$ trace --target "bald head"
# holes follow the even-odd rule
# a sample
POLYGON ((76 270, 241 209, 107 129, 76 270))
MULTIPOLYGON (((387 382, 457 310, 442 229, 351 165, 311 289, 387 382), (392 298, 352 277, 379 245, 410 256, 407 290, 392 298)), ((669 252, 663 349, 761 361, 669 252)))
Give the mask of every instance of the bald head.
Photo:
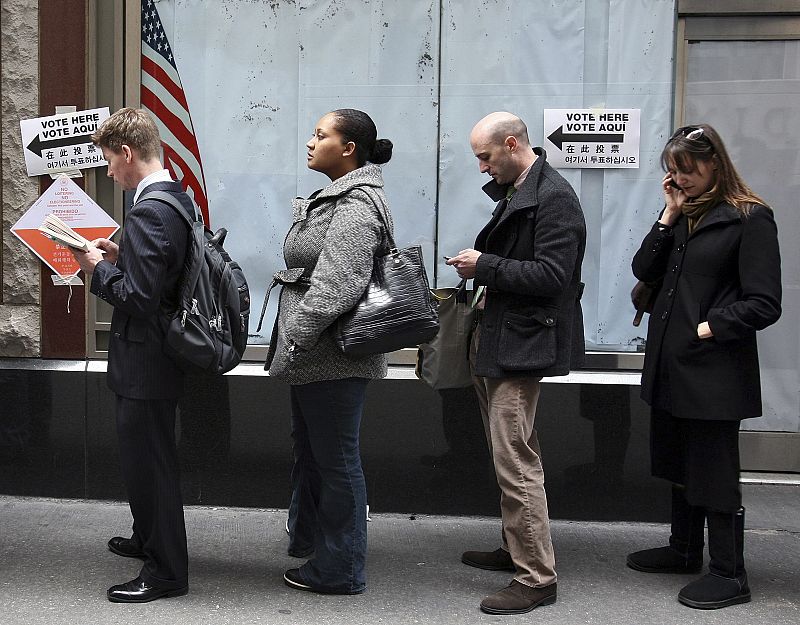
POLYGON ((505 185, 512 184, 537 158, 530 144, 526 126, 520 118, 508 112, 494 112, 481 119, 473 128, 470 135, 470 143, 474 154, 478 160, 481 173, 488 173, 498 184, 505 185))
POLYGON ((481 119, 473 128, 470 139, 479 138, 484 142, 499 144, 503 144, 508 137, 514 137, 521 148, 530 146, 526 124, 517 116, 508 112, 494 112, 481 119))

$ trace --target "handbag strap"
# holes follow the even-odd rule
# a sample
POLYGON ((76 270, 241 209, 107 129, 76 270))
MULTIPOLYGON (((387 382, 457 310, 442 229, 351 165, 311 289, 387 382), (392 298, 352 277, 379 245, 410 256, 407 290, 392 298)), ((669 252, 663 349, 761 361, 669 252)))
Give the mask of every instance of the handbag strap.
POLYGON ((466 287, 467 279, 463 278, 456 286, 454 291, 448 295, 443 297, 438 294, 435 289, 430 289, 432 296, 439 302, 446 301, 455 297, 457 302, 463 303, 467 303, 467 294, 466 287))
MULTIPOLYGON (((389 251, 396 250, 396 245, 392 230, 389 225, 389 221, 384 204, 376 199, 376 195, 370 185, 363 184, 357 185, 338 195, 323 198, 327 200, 334 196, 337 199, 343 197, 355 189, 360 189, 367 195, 377 210, 381 222, 386 232, 389 245, 389 251)), ((330 221, 327 228, 330 229, 330 221)))
POLYGON ((386 231, 389 244, 389 252, 396 250, 396 245, 386 212, 385 205, 376 199, 376 194, 369 185, 360 185, 354 188, 361 189, 370 199, 376 208, 382 223, 386 231))

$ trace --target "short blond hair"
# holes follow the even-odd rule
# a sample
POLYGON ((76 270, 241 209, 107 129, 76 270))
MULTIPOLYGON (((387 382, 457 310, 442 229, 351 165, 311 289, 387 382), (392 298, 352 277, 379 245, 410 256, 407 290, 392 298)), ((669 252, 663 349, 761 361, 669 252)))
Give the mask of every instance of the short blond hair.
POLYGON ((104 147, 116 153, 120 152, 123 144, 137 151, 139 157, 146 161, 160 158, 160 147, 161 143, 158 128, 148 113, 143 109, 136 109, 128 107, 117 111, 110 116, 91 137, 92 142, 100 147, 104 147))

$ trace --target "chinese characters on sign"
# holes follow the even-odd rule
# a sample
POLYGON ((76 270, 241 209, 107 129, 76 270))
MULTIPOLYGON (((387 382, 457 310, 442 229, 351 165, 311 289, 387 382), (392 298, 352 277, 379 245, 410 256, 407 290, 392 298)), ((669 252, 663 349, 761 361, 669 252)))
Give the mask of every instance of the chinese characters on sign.
POLYGON ((553 167, 572 168, 639 168, 640 109, 544 109, 544 120, 545 148, 548 153, 548 161, 553 167))
POLYGON ((21 132, 28 175, 54 174, 60 172, 106 165, 100 149, 91 142, 91 136, 109 116, 109 107, 100 108, 20 121, 21 132))

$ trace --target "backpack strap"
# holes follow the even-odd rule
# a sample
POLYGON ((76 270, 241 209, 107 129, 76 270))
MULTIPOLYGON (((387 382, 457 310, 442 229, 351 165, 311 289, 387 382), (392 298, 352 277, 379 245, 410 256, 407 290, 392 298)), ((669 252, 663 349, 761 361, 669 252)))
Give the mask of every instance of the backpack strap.
POLYGON ((190 217, 182 203, 171 193, 164 191, 151 191, 139 197, 137 203, 147 200, 155 200, 160 201, 169 205, 177 211, 185 220, 191 229, 197 221, 202 222, 202 215, 193 199, 192 204, 194 212, 194 220, 190 217))
MULTIPOLYGON (((188 237, 186 252, 186 259, 190 258, 193 240, 198 236, 195 232, 195 228, 199 225, 204 229, 202 215, 193 199, 192 204, 195 213, 194 220, 189 216, 182 203, 171 193, 164 191, 151 191, 139 197, 138 203, 144 200, 155 200, 166 204, 173 208, 184 220, 188 227, 188 237)), ((178 292, 178 310, 182 307, 183 296, 187 293, 192 293, 200 276, 200 265, 196 263, 190 268, 185 269, 181 281, 181 285, 178 292)), ((165 312, 170 313, 175 312, 170 309, 161 308, 165 312)))

